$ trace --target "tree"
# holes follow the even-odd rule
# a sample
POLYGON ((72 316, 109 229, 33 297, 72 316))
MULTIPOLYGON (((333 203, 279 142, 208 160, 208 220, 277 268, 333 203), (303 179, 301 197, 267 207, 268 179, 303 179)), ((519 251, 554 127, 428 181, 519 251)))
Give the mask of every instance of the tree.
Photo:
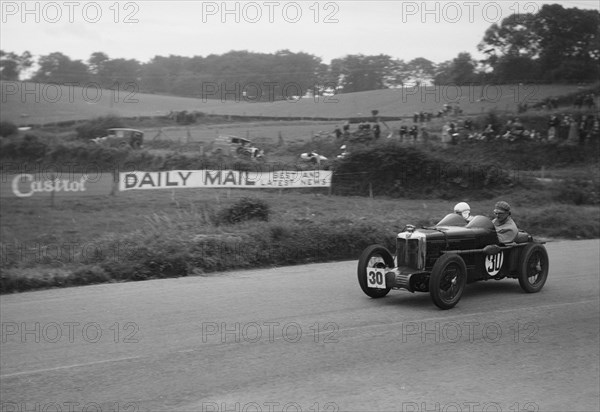
POLYGON ((412 60, 405 65, 403 69, 404 74, 408 81, 417 85, 423 84, 432 83, 435 73, 435 64, 431 61, 423 57, 419 57, 412 60))
POLYGON ((18 81, 22 72, 32 66, 33 62, 31 52, 26 51, 19 56, 13 52, 6 52, 0 49, 0 80, 5 80, 18 81))
POLYGON ((99 74, 102 82, 101 87, 124 87, 125 84, 138 83, 141 67, 140 63, 134 59, 124 59, 120 58, 118 59, 112 59, 105 62, 101 71, 99 74))
POLYGON ((89 70, 92 75, 100 75, 104 69, 106 62, 110 60, 108 55, 103 52, 94 52, 88 60, 88 64, 89 70))
POLYGON ((503 19, 500 26, 496 23, 492 24, 486 31, 483 39, 478 45, 478 51, 492 52, 489 58, 494 58, 494 56, 507 56, 518 57, 525 56, 531 58, 535 57, 538 53, 539 45, 539 38, 530 30, 534 20, 534 16, 530 14, 513 14, 503 19))
POLYGON ((67 56, 59 52, 55 52, 48 55, 40 57, 38 61, 39 67, 31 80, 43 83, 55 83, 59 84, 72 83, 85 84, 89 79, 88 66, 79 60, 72 60, 67 56))
POLYGON ((565 9, 560 5, 544 5, 538 13, 532 25, 532 31, 538 36, 540 45, 539 60, 540 64, 545 70, 544 79, 550 81, 591 81, 598 80, 598 68, 600 61, 600 12, 596 10, 582 10, 575 8, 565 9))
POLYGON ((583 10, 575 8, 565 9, 562 5, 555 4, 551 5, 543 5, 536 15, 529 14, 513 15, 504 18, 500 25, 494 24, 489 27, 477 49, 487 53, 488 57, 484 61, 493 71, 494 80, 500 82, 514 82, 531 80, 556 82, 565 81, 593 81, 598 79, 598 66, 600 62, 600 12, 596 10, 583 10))
POLYGON ((438 65, 434 79, 435 85, 443 85, 448 84, 463 85, 477 81, 477 73, 475 72, 476 64, 470 53, 463 52, 458 54, 458 56, 451 61, 444 62, 438 65))
POLYGON ((332 60, 333 70, 339 72, 340 78, 340 83, 344 93, 381 89, 386 88, 386 81, 395 78, 397 66, 397 62, 387 55, 367 56, 360 54, 358 55, 348 55, 343 58, 332 60))

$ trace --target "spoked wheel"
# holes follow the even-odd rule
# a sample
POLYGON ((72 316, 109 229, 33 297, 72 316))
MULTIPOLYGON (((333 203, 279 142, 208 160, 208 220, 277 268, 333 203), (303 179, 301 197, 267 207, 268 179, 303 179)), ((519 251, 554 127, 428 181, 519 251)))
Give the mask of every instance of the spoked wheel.
POLYGON ((387 295, 391 288, 386 286, 385 279, 385 273, 394 267, 394 259, 390 252, 384 247, 380 245, 371 245, 364 250, 359 259, 357 272, 359 284, 365 294, 373 298, 380 298, 387 295))
POLYGON ((535 293, 540 291, 543 287, 547 279, 549 268, 549 260, 547 252, 544 246, 539 244, 531 244, 526 246, 525 246, 521 253, 519 264, 518 280, 520 285, 523 290, 529 293, 535 293))
POLYGON ((466 284, 467 276, 466 266, 463 260, 459 255, 453 254, 443 254, 436 262, 433 267, 429 282, 429 288, 431 297, 436 306, 445 310, 454 307, 460 300, 466 284))

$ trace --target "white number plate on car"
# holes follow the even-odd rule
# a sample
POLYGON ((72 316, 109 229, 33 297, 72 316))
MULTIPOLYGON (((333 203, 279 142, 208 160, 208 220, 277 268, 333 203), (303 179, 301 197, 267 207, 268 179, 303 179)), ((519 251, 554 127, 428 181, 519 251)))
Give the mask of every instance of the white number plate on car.
POLYGON ((386 289, 385 274, 384 268, 367 267, 367 285, 369 288, 386 289))

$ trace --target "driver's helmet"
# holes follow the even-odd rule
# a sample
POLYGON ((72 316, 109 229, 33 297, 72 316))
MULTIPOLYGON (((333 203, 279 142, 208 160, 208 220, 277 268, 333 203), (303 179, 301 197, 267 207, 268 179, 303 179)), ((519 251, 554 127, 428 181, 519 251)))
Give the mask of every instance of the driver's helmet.
POLYGON ((460 202, 455 205, 454 210, 455 213, 461 215, 463 218, 468 219, 470 215, 470 206, 465 202, 460 202))

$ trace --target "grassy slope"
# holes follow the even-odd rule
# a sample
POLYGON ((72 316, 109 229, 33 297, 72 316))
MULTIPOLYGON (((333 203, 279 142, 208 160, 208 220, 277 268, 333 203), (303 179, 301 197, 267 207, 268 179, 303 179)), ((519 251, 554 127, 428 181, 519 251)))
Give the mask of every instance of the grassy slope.
POLYGON ((283 101, 268 103, 255 103, 198 99, 137 93, 133 94, 123 90, 118 92, 102 90, 96 103, 96 89, 89 89, 86 95, 81 87, 63 88, 58 92, 57 86, 13 83, 5 94, 6 82, 2 82, 3 100, 0 120, 7 120, 19 124, 45 124, 63 121, 87 119, 110 114, 126 117, 164 115, 173 110, 194 110, 212 114, 259 116, 345 118, 371 115, 371 110, 378 109, 381 116, 409 116, 420 110, 437 112, 445 102, 458 103, 466 113, 477 114, 490 109, 515 110, 519 102, 535 103, 551 96, 557 96, 576 92, 580 88, 575 85, 528 85, 502 86, 488 85, 483 95, 489 97, 487 101, 481 101, 482 90, 480 86, 458 88, 454 86, 430 87, 381 90, 344 94, 326 98, 306 98, 297 102, 283 101), (24 93, 34 89, 33 93, 24 93))
MULTIPOLYGON (((111 251, 111 245, 133 238, 139 238, 141 243, 164 237, 175 245, 190 245, 189 238, 207 236, 235 237, 243 232, 262 233, 263 226, 250 224, 239 227, 217 227, 209 223, 211 214, 242 196, 252 195, 266 199, 274 209, 273 219, 265 228, 270 234, 282 233, 285 238, 292 238, 297 228, 316 227, 321 224, 331 229, 331 237, 338 231, 348 232, 357 225, 374 225, 368 236, 391 236, 406 223, 431 224, 450 209, 453 203, 445 200, 398 200, 317 196, 310 192, 265 192, 255 193, 206 190, 200 191, 129 193, 111 197, 59 201, 54 209, 49 208, 47 202, 37 202, 33 199, 2 199, 0 240, 3 248, 3 266, 15 245, 36 249, 37 253, 26 253, 9 269, 14 276, 52 277, 53 271, 72 274, 72 268, 90 268, 89 262, 81 256, 66 261, 53 258, 52 248, 66 244, 88 245, 111 251)), ((265 104, 207 103, 202 108, 194 106, 200 102, 190 99, 149 95, 139 96, 140 103, 115 105, 111 110, 125 116, 154 115, 170 110, 195 109, 211 113, 288 115, 291 107, 295 116, 343 116, 368 115, 374 107, 383 115, 410 114, 417 110, 435 110, 443 103, 433 95, 426 99, 412 94, 403 105, 401 90, 385 90, 337 96, 340 102, 330 103, 308 101, 265 104)), ((598 237, 598 207, 579 207, 553 204, 551 197, 543 191, 524 191, 520 193, 508 193, 503 197, 514 205, 516 222, 537 236, 566 237, 598 237), (556 220, 569 224, 556 227, 556 220)), ((273 142, 277 132, 281 131, 287 144, 296 139, 304 140, 314 131, 331 129, 334 123, 274 122, 252 124, 199 126, 191 128, 192 141, 199 141, 220 131, 244 136, 246 130, 255 141, 267 138, 273 142)), ((102 115, 101 104, 93 105, 77 102, 21 105, 13 100, 2 105, 2 117, 28 112, 30 117, 18 119, 17 123, 32 122, 36 115, 43 123, 102 115)), ((485 107, 501 107, 515 103, 514 95, 507 92, 505 101, 484 103, 473 101, 461 101, 461 108, 478 114, 485 107)), ((535 96, 559 95, 577 90, 575 86, 541 88, 535 96)), ((495 200, 480 201, 469 200, 475 214, 488 214, 495 200)), ((361 245, 342 245, 349 248, 330 258, 355 258, 355 249, 361 245)), ((180 128, 164 131, 175 140, 184 137, 180 128)), ((236 262, 244 268, 246 256, 236 256, 236 262)), ((327 251, 319 259, 327 258, 327 251)))
MULTIPOLYGON (((395 199, 328 196, 311 191, 249 193, 242 190, 189 190, 122 193, 116 197, 84 198, 77 200, 58 200, 54 208, 49 208, 48 199, 2 199, 0 203, 2 259, 2 274, 0 278, 0 293, 28 290, 43 287, 76 285, 113 281, 192 275, 237 268, 260 267, 357 258, 361 250, 369 244, 380 243, 392 248, 395 234, 406 224, 428 225, 434 223, 451 210, 454 202, 434 199, 395 199), (249 195, 259 197, 268 202, 272 210, 270 222, 251 222, 234 225, 214 225, 214 216, 241 197, 249 195)), ((521 228, 529 231, 537 238, 547 236, 559 238, 599 237, 598 207, 580 207, 550 204, 541 191, 523 203, 522 192, 502 197, 513 204, 515 220, 521 228), (569 227, 555 225, 557 218, 569 227)), ((469 200, 474 214, 489 215, 496 198, 478 202, 469 200)))

